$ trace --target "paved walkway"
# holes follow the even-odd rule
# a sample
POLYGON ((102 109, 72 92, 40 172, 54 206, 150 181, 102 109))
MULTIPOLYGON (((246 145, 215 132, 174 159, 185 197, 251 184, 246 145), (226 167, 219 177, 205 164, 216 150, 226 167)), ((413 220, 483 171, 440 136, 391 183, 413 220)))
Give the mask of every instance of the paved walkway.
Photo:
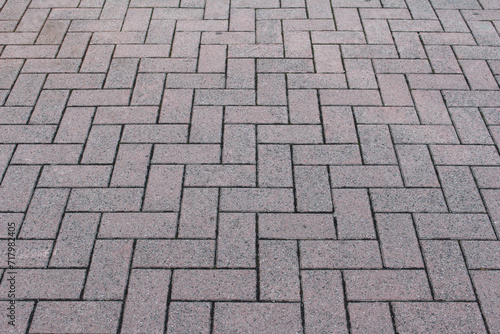
POLYGON ((17 270, 0 270, 0 333, 432 333, 500 333, 500 4, 499 0, 102 0, 0 0, 0 238, 2 268, 8 268, 8 255, 17 270), (10 294, 15 292, 15 311, 8 310, 10 294), (8 324, 8 314, 15 315, 15 327, 8 324))

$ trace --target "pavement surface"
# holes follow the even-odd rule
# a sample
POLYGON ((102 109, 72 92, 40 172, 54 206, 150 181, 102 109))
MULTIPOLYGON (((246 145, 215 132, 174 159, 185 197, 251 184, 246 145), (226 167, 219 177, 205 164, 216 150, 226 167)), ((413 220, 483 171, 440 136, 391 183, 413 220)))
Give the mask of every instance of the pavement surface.
POLYGON ((500 333, 500 1, 489 0, 0 0, 0 249, 0 333, 278 333, 500 333))

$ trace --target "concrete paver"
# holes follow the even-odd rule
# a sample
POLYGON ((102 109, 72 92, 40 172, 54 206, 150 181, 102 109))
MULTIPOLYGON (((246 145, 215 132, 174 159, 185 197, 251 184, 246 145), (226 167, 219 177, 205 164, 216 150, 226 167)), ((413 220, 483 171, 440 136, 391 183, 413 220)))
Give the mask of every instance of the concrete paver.
POLYGON ((491 0, 0 0, 0 248, 0 333, 500 333, 500 2, 491 0))

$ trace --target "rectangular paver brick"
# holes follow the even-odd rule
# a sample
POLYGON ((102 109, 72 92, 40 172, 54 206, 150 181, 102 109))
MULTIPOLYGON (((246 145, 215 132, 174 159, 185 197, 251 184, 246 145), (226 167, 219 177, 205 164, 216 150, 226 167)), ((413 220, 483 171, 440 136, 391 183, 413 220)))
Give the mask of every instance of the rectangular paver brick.
POLYGON ((193 99, 193 89, 168 89, 164 91, 161 111, 159 121, 161 123, 190 123, 191 108, 193 99))
POLYGON ((93 120, 93 124, 118 124, 141 123, 147 123, 145 124, 155 123, 158 116, 158 107, 154 106, 127 106, 125 107, 98 107, 95 116, 93 120))
POLYGON ((302 212, 328 212, 333 210, 328 171, 326 166, 294 166, 295 194, 297 204, 297 211, 302 212))
POLYGON ((216 238, 217 220, 217 215, 219 192, 217 188, 185 188, 183 191, 181 206, 180 211, 181 211, 178 230, 179 237, 184 238, 216 238))
POLYGON ((118 327, 121 309, 121 302, 113 301, 101 301, 97 302, 89 301, 42 301, 37 304, 34 315, 31 331, 36 332, 66 333, 71 332, 75 333, 96 332, 112 332, 116 331, 118 327), (61 321, 61 319, 69 319, 74 319, 71 321, 61 321))
POLYGON ((253 270, 231 270, 227 269, 207 270, 184 270, 178 269, 173 272, 172 300, 215 300, 219 301, 234 300, 255 300, 256 294, 256 272, 253 270))
POLYGON ((107 187, 111 174, 112 167, 108 165, 48 165, 43 168, 40 178, 38 182, 38 186, 45 187, 51 187, 55 188, 60 187, 69 187, 73 188, 82 187, 107 187))
POLYGON ((396 150, 399 161, 399 166, 401 170, 403 179, 406 187, 438 187, 440 186, 434 166, 427 146, 423 145, 396 145, 396 150))
POLYGON ((110 186, 117 187, 137 186, 139 187, 144 186, 150 158, 151 148, 150 144, 139 145, 131 144, 120 144, 112 176, 110 186))
POLYGON ((491 331, 498 331, 500 328, 499 314, 500 315, 499 299, 498 297, 500 289, 499 279, 499 275, 498 271, 472 271, 471 275, 482 310, 488 326, 491 331))
POLYGON ((492 140, 483 119, 482 118, 480 113, 477 108, 450 108, 450 114, 453 120, 457 132, 461 142, 464 144, 491 144, 492 140))
MULTIPOLYGON (((38 299, 42 300, 61 299, 75 299, 79 298, 85 279, 85 270, 81 269, 19 269, 15 275, 16 287, 16 297, 20 299, 38 299)), ((6 293, 1 297, 6 300, 9 289, 10 283, 8 279, 10 275, 6 274, 3 278, 0 286, 6 293)))
POLYGON ((431 145, 430 148, 432 156, 436 165, 500 165, 500 157, 494 147, 495 146, 473 145, 431 145))
POLYGON ((402 269, 403 268, 423 268, 424 266, 418 240, 413 223, 411 215, 407 214, 377 214, 375 218, 377 222, 377 228, 383 260, 385 267, 402 269))
POLYGON ((165 321, 165 315, 171 274, 169 270, 143 269, 132 269, 130 276, 130 280, 128 284, 128 291, 124 307, 122 330, 123 333, 135 333, 146 330, 151 333, 163 332, 165 321))
POLYGON ((68 203, 67 208, 68 211, 139 211, 141 205, 143 194, 143 188, 78 188, 72 190, 68 203))
POLYGON ((300 241, 301 264, 301 268, 312 269, 371 269, 382 268, 382 262, 378 242, 374 240, 335 240, 321 241, 318 240, 314 241, 300 241))
POLYGON ((92 121, 92 119, 95 113, 95 109, 87 107, 69 107, 65 110, 54 140, 55 143, 85 143, 92 121))
POLYGON ((258 135, 257 138, 259 143, 270 143, 283 144, 287 143, 294 144, 321 144, 323 141, 321 125, 258 125, 257 130, 258 135))
POLYGON ((320 116, 319 105, 317 97, 317 92, 311 89, 303 90, 288 90, 288 98, 290 118, 290 123, 301 124, 317 124, 321 123, 320 120, 320 116))
POLYGON ((256 263, 255 259, 256 253, 256 245, 255 241, 256 235, 256 219, 255 214, 249 213, 222 213, 219 215, 217 245, 217 256, 216 263, 218 268, 256 268, 256 263))
POLYGON ((417 188, 407 188, 403 189, 393 188, 378 188, 376 189, 370 189, 370 195, 372 202, 373 208, 375 212, 446 212, 447 208, 442 191, 437 189, 417 188))
POLYGON ((185 186, 222 187, 227 186, 231 187, 240 186, 245 186, 249 187, 255 185, 256 173, 255 166, 249 165, 188 165, 186 168, 186 173, 184 183, 185 186))
POLYGON ((86 300, 104 300, 123 299, 126 286, 128 279, 130 262, 133 250, 133 240, 97 240, 94 248, 92 260, 85 286, 83 298, 86 300))
POLYGON ((1 185, 3 186, 0 190, 0 205, 2 211, 19 212, 25 211, 29 203, 31 195, 37 180, 40 170, 40 166, 10 166, 7 170, 1 185))
POLYGON ((68 213, 63 220, 59 231, 50 262, 50 267, 79 267, 86 268, 89 264, 91 253, 93 249, 95 236, 98 227, 100 216, 96 213, 68 213))
POLYGON ((389 129, 386 125, 358 125, 358 133, 360 140, 361 148, 363 159, 366 164, 396 164, 397 162, 393 144, 389 129))
POLYGON ((222 163, 255 163, 256 149, 256 131, 254 125, 226 124, 224 127, 224 133, 222 157, 222 163))
POLYGON ((259 243, 259 273, 260 299, 269 301, 300 301, 300 296, 299 261, 297 254, 297 242, 293 241, 273 240, 261 240, 259 243))
POLYGON ((369 196, 366 189, 332 189, 332 194, 339 239, 374 239, 376 235, 371 210, 369 196))
POLYGON ((157 144, 155 147, 152 161, 153 163, 194 164, 209 164, 220 163, 221 150, 220 145, 210 144, 157 144))
POLYGON ((362 187, 401 187, 403 184, 398 166, 330 166, 331 185, 333 188, 362 187))
POLYGON ((395 301, 418 300, 431 300, 432 298, 427 278, 424 270, 353 270, 344 272, 346 288, 346 298, 351 301, 395 301))
POLYGON ((196 330, 200 333, 209 333, 211 325, 210 319, 211 319, 210 313, 211 315, 212 304, 208 302, 170 302, 168 315, 169 313, 167 332, 168 334, 172 334, 182 332, 187 332, 192 330, 196 330))
POLYGON ((357 133, 353 114, 351 108, 339 106, 340 107, 322 107, 321 112, 325 142, 328 143, 357 143, 358 141, 357 133))
POLYGON ((339 271, 325 270, 316 270, 312 271, 302 270, 302 279, 304 306, 305 328, 305 332, 320 332, 343 333, 348 333, 346 313, 344 307, 344 294, 342 277, 339 271))
POLYGON ((468 269, 500 269, 500 243, 497 241, 462 241, 461 243, 463 251, 465 255, 468 269))
POLYGON ((306 165, 340 165, 361 164, 361 159, 359 147, 358 145, 349 145, 293 145, 293 161, 295 164, 306 165))
POLYGON ((351 325, 351 329, 352 333, 364 333, 368 332, 380 334, 385 334, 394 333, 390 308, 388 303, 364 303, 349 303, 348 307, 351 325))
POLYGON ((60 120, 67 102, 69 94, 69 90, 42 90, 36 104, 32 114, 31 115, 29 123, 32 124, 57 124, 60 120))
POLYGON ((419 214, 414 214, 415 223, 419 237, 422 239, 495 239, 495 235, 489 217, 485 214, 462 214, 458 213, 428 214, 419 214))
POLYGON ((336 237, 334 220, 332 214, 289 213, 284 213, 280 214, 276 213, 266 214, 259 214, 259 237, 273 239, 335 239, 336 237))
POLYGON ((475 300, 474 293, 460 247, 457 241, 445 240, 426 240, 421 242, 423 254, 431 285, 434 292, 434 298, 438 300, 452 301, 455 300, 475 300))
POLYGON ((167 238, 171 238, 175 237, 177 226, 177 213, 156 213, 143 212, 139 213, 103 213, 99 230, 99 238, 152 238, 156 237, 167 238))
POLYGON ((184 166, 166 165, 154 165, 150 169, 144 198, 143 209, 147 211, 178 211, 180 206, 181 187, 184 170, 184 166))
POLYGON ((133 267, 138 268, 208 268, 213 266, 215 251, 215 242, 210 240, 138 240, 134 254, 133 267))
POLYGON ((419 303, 415 302, 405 303, 398 303, 393 303, 396 327, 400 332, 422 331, 429 333, 439 333, 452 328, 455 333, 481 332, 486 332, 478 305, 475 303, 456 302, 452 303, 419 303))
POLYGON ((195 106, 193 109, 189 139, 189 143, 220 143, 222 135, 223 108, 219 107, 209 107, 195 106))
POLYGON ((223 211, 259 212, 290 212, 294 211, 294 207, 293 190, 288 188, 222 188, 220 198, 220 210, 223 211))
POLYGON ((293 187, 291 153, 289 145, 258 145, 258 159, 257 163, 258 177, 258 184, 262 187, 293 187))
MULTIPOLYGON (((29 205, 20 234, 20 237, 25 238, 44 238, 55 239, 59 229, 60 222, 64 213, 69 193, 69 189, 65 189, 36 189, 29 205)), ((17 194, 19 202, 23 199, 23 194, 17 194)), ((29 176, 30 171, 25 169, 26 176, 29 176)), ((8 207, 2 205, 3 210, 8 209, 8 207)), ((18 186, 24 185, 21 183, 27 181, 21 181, 18 186)))
POLYGON ((214 314, 214 331, 218 333, 233 333, 237 331, 248 332, 256 331, 261 333, 265 332, 298 333, 302 332, 300 307, 299 303, 216 303, 214 314))
POLYGON ((439 166, 437 168, 444 194, 451 212, 484 212, 485 210, 478 190, 475 183, 471 172, 469 168, 464 166, 439 166))

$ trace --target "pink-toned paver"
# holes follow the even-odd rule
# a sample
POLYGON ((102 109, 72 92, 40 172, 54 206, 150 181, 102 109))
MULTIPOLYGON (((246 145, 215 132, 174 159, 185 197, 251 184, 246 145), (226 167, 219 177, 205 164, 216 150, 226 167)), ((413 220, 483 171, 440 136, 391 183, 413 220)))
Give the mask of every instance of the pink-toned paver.
POLYGON ((0 0, 0 254, 0 333, 308 333, 500 333, 500 1, 493 0, 0 0))

